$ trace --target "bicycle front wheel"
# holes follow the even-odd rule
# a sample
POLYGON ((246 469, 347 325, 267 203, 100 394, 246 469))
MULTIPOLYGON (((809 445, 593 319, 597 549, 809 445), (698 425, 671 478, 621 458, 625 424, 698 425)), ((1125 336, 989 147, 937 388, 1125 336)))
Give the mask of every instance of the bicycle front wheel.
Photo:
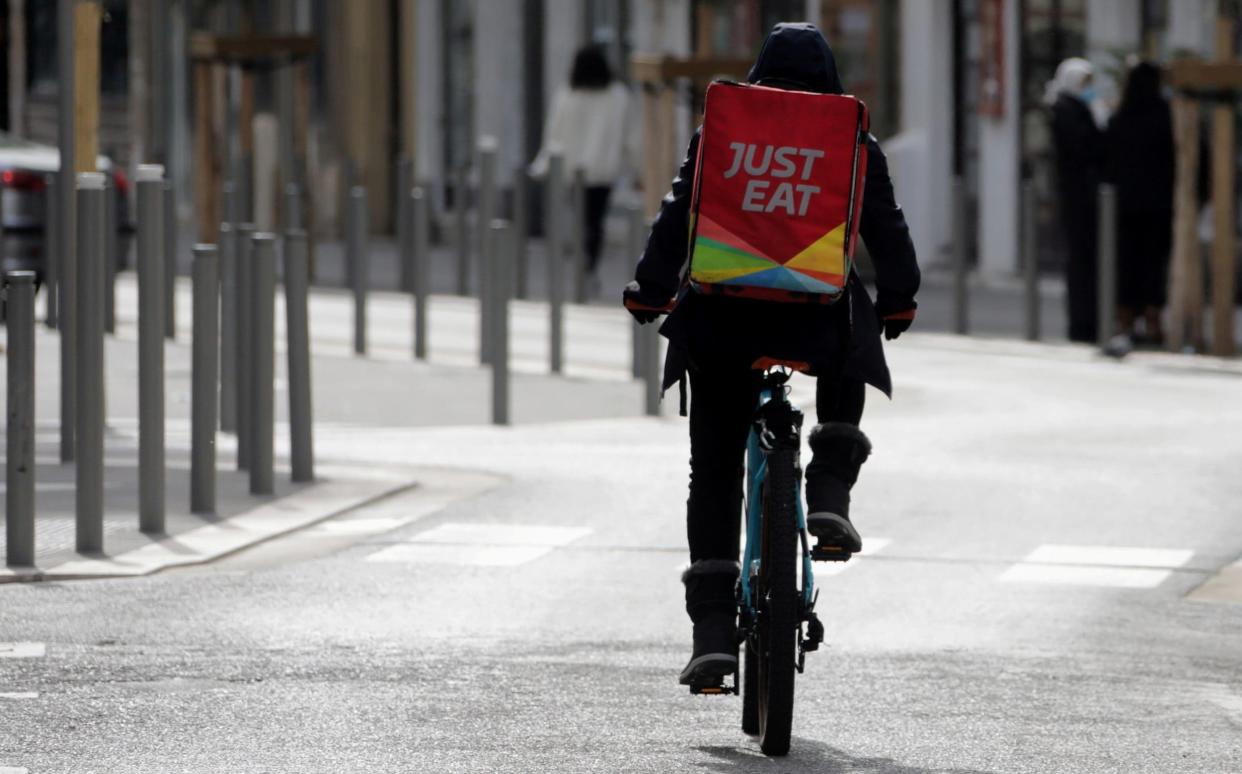
POLYGON ((763 493, 763 527, 758 586, 760 610, 756 629, 757 703, 760 744, 763 754, 781 757, 789 752, 792 723, 799 619, 796 563, 799 543, 797 532, 797 450, 780 449, 769 454, 767 461, 768 470, 763 493))

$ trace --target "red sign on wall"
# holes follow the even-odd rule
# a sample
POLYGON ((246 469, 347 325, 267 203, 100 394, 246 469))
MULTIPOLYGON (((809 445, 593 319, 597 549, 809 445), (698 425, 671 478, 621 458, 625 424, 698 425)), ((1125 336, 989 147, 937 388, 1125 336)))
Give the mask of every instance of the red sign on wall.
POLYGON ((1005 0, 981 0, 980 13, 981 46, 979 111, 983 115, 1002 119, 1005 115, 1006 79, 1005 0))

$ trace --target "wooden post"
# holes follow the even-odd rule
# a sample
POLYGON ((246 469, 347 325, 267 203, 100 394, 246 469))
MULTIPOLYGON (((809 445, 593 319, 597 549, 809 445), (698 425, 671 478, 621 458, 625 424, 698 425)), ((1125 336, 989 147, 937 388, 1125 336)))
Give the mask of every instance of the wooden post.
POLYGON ((1170 311, 1167 342, 1170 350, 1179 351, 1188 345, 1198 349, 1202 335, 1202 280, 1197 229, 1198 216, 1197 171, 1199 160, 1199 105, 1193 98, 1178 94, 1173 105, 1177 157, 1176 162, 1177 175, 1175 185, 1173 251, 1171 265, 1170 311))
MULTIPOLYGON (((1234 331, 1235 262, 1236 248, 1236 205, 1235 182, 1236 177, 1235 104, 1231 101, 1213 108, 1212 133, 1212 193, 1214 224, 1211 279, 1212 319, 1212 354, 1229 358, 1235 352, 1234 331)), ((1234 21, 1223 15, 1217 20, 1216 60, 1222 62, 1232 61, 1234 50, 1234 21)))
POLYGON ((74 6, 74 44, 75 130, 75 173, 96 171, 98 151, 99 106, 100 98, 100 40, 101 6, 97 0, 77 0, 74 6))
POLYGON ((643 128, 643 149, 644 161, 642 170, 644 207, 647 218, 653 217, 656 213, 667 182, 663 178, 667 177, 667 171, 661 168, 663 155, 660 151, 661 145, 661 130, 658 112, 658 98, 656 90, 663 87, 652 83, 645 83, 641 89, 643 128))

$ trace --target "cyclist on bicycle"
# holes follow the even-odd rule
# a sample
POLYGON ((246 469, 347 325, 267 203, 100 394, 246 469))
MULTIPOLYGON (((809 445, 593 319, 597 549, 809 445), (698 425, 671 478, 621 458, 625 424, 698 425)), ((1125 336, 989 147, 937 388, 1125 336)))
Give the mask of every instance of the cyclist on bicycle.
MULTIPOLYGON (((859 232, 874 263, 878 293, 874 304, 859 279, 851 275, 843 298, 831 305, 783 303, 696 293, 682 280, 699 137, 696 131, 670 192, 665 196, 634 277, 623 295, 638 322, 651 323, 658 314, 636 307, 663 308, 675 297, 676 303, 660 331, 670 342, 663 383, 666 389, 689 375, 691 456, 687 527, 691 564, 684 574, 686 608, 693 623, 693 655, 680 677, 681 684, 734 673, 737 667, 737 582, 744 451, 763 373, 755 367, 765 362, 805 363, 805 371, 817 377, 816 402, 818 424, 809 435, 813 458, 806 470, 807 524, 821 545, 854 554, 862 542, 849 517, 850 490, 872 446, 858 426, 864 409, 864 387, 869 383, 891 397, 891 381, 879 334, 892 340, 909 328, 914 318, 920 273, 905 218, 895 199, 885 157, 874 137, 867 136, 868 157, 859 232)), ((747 79, 751 83, 812 92, 839 94, 844 92, 831 49, 819 30, 809 24, 778 23, 768 36, 747 79)))

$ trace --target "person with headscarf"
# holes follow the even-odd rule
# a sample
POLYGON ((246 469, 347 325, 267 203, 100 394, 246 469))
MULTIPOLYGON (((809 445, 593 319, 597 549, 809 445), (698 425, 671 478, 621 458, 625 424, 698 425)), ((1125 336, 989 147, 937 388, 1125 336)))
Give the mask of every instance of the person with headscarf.
POLYGON ((1161 91, 1159 67, 1148 62, 1140 62, 1129 73, 1121 104, 1109 123, 1105 134, 1106 178, 1116 186, 1118 206, 1118 329, 1121 334, 1134 337, 1136 317, 1144 317, 1144 340, 1158 344, 1163 340, 1160 313, 1167 300, 1167 279, 1172 240, 1175 153, 1171 110, 1161 91))
MULTIPOLYGON (((640 323, 651 323, 657 315, 635 307, 662 308, 673 298, 676 304, 659 331, 670 341, 663 384, 665 389, 679 383, 688 370, 691 400, 689 415, 691 453, 687 529, 691 565, 683 575, 686 608, 693 624, 693 655, 680 677, 681 684, 696 685, 737 671, 735 584, 738 574, 743 459, 750 422, 757 402, 762 373, 751 366, 762 358, 809 363, 816 380, 817 427, 809 434, 813 457, 806 469, 807 525, 820 524, 819 543, 856 554, 862 542, 849 517, 850 491, 872 446, 859 427, 867 383, 890 395, 892 385, 880 338, 895 339, 914 321, 920 272, 906 220, 896 201, 886 159, 874 136, 867 135, 867 161, 859 232, 876 268, 877 300, 874 304, 857 275, 850 275, 844 296, 831 305, 784 303, 699 293, 681 280, 687 257, 689 222, 700 136, 696 131, 670 192, 665 196, 632 281, 623 292, 627 307, 640 323)), ((748 83, 827 94, 845 93, 832 51, 818 28, 806 23, 782 23, 770 32, 747 79, 748 83)))
POLYGON ((1056 163, 1056 186, 1061 224, 1068 248, 1066 275, 1068 310, 1068 336, 1071 341, 1094 343, 1097 339, 1097 195, 1103 159, 1103 135, 1094 117, 1091 105, 1094 100, 1094 67, 1085 60, 1071 57, 1061 63, 1047 89, 1046 100, 1051 110, 1051 130, 1056 163))
POLYGON ((587 259, 588 283, 593 295, 598 289, 598 270, 604 239, 604 225, 610 198, 617 181, 636 165, 638 133, 633 124, 629 90, 615 78, 603 49, 597 45, 589 45, 580 49, 574 57, 568 87, 560 89, 555 95, 543 134, 541 149, 529 169, 536 178, 546 176, 549 155, 554 148, 564 154, 566 172, 570 176, 581 170, 585 183, 585 200, 582 249, 587 259))

